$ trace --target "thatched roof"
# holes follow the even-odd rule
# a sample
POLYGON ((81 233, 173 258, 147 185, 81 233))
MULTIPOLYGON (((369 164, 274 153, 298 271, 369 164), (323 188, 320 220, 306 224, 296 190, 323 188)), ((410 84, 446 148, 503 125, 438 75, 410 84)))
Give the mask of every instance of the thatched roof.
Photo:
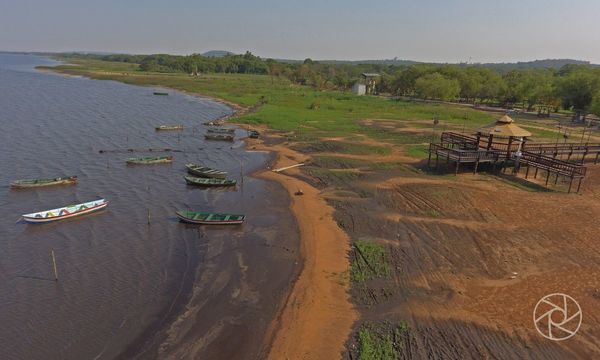
POLYGON ((530 137, 532 134, 528 131, 523 129, 515 124, 514 125, 514 120, 507 115, 505 115, 499 119, 495 122, 481 127, 477 131, 483 135, 489 135, 491 134, 495 137, 502 137, 506 138, 513 137, 530 137))

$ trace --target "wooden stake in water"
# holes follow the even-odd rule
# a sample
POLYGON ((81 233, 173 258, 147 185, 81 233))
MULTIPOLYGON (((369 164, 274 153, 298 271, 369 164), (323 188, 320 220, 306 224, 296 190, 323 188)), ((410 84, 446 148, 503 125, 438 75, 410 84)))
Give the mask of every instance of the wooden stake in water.
POLYGON ((52 249, 51 254, 53 263, 53 267, 54 271, 55 281, 58 281, 58 277, 56 261, 54 252, 52 249))
POLYGON ((147 214, 147 222, 149 226, 150 224, 150 210, 148 207, 147 214))

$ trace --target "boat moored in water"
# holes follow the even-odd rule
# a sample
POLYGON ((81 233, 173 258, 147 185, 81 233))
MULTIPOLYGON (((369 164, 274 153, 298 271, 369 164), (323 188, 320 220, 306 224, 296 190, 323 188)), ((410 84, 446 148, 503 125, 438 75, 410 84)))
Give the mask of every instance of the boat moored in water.
POLYGON ((177 125, 162 125, 155 127, 155 130, 157 131, 161 131, 178 130, 183 130, 183 125, 179 124, 177 125))
POLYGON ((169 94, 166 92, 153 92, 154 95, 164 96, 168 96, 169 94))
POLYGON ((216 127, 211 127, 207 129, 208 133, 221 134, 232 134, 236 131, 235 130, 234 128, 216 127))
POLYGON ((242 224, 245 219, 245 215, 239 214, 213 213, 209 213, 188 211, 183 211, 181 210, 176 212, 177 216, 181 219, 179 221, 196 224, 215 225, 237 225, 242 224))
POLYGON ((233 141, 234 140, 234 136, 230 134, 223 134, 211 133, 207 133, 209 134, 205 134, 205 139, 210 140, 233 141))
POLYGON ((77 183, 77 176, 63 176, 63 177, 40 179, 30 179, 16 180, 11 182, 10 186, 17 189, 24 188, 29 188, 50 186, 59 185, 72 185, 77 183))
POLYGON ((132 165, 143 165, 154 164, 171 163, 174 157, 170 156, 164 156, 162 157, 148 157, 134 158, 130 158, 126 159, 126 163, 132 165))
POLYGON ((104 198, 75 205, 70 205, 55 209, 21 215, 26 222, 33 223, 44 223, 79 216, 100 210, 106 207, 109 203, 104 198))
POLYGON ((214 178, 196 177, 188 176, 184 176, 186 183, 190 185, 210 187, 228 186, 232 186, 236 185, 236 180, 230 180, 214 178))
POLYGON ((185 165, 188 172, 193 175, 206 178, 210 178, 225 179, 227 174, 227 172, 195 164, 190 163, 185 165))

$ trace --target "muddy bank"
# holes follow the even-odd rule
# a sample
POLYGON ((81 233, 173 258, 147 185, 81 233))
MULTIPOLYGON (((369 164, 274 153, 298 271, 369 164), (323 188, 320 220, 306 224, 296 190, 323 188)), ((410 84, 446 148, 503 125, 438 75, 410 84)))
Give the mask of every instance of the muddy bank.
MULTIPOLYGON (((366 241, 380 245, 385 251, 386 274, 363 281, 352 281, 352 298, 362 314, 347 345, 346 357, 355 358, 360 342, 357 334, 364 324, 395 324, 388 333, 398 344, 397 356, 406 359, 436 358, 534 358, 538 359, 591 358, 600 356, 600 295, 600 266, 600 244, 595 239, 593 225, 600 211, 600 197, 593 187, 600 183, 600 170, 591 168, 582 196, 550 192, 527 191, 487 175, 430 176, 411 166, 377 167, 382 157, 359 155, 331 155, 336 159, 318 159, 319 153, 312 153, 313 163, 301 169, 301 177, 319 188, 323 197, 335 208, 334 219, 353 241, 366 241), (533 308, 544 295, 561 291, 576 298, 585 313, 581 329, 572 339, 558 343, 545 339, 538 334, 532 320, 533 308)), ((353 251, 350 260, 355 263, 365 257, 353 251)), ((407 165, 398 153, 398 161, 407 165)))

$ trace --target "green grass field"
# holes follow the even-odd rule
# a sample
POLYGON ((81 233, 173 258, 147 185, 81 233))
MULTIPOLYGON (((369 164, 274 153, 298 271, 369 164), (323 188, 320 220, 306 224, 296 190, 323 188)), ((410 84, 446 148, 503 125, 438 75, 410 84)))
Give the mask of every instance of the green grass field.
MULTIPOLYGON (((284 78, 273 78, 263 75, 227 74, 205 74, 195 77, 179 73, 151 73, 139 71, 136 64, 91 60, 68 60, 74 64, 57 66, 58 70, 69 74, 88 76, 95 79, 117 80, 126 83, 145 86, 161 86, 219 98, 247 107, 255 107, 256 110, 234 119, 236 123, 265 125, 272 129, 296 133, 296 140, 316 141, 321 137, 340 137, 353 138, 359 133, 388 146, 401 146, 408 155, 418 158, 426 157, 426 144, 432 139, 431 118, 436 117, 441 121, 436 127, 438 135, 443 129, 459 131, 471 131, 482 125, 492 122, 499 115, 462 106, 394 100, 383 97, 359 96, 337 91, 321 91, 308 87, 296 85, 284 78), (412 126, 413 132, 392 132, 359 123, 365 119, 391 120, 396 121, 400 130, 404 126, 412 126)), ((530 128, 537 140, 547 140, 556 137, 552 131, 541 129, 539 121, 522 119, 519 124, 535 126, 530 128)), ((362 148, 354 146, 358 153, 365 152, 362 148)), ((347 152, 354 153, 352 146, 347 146, 347 152)))

